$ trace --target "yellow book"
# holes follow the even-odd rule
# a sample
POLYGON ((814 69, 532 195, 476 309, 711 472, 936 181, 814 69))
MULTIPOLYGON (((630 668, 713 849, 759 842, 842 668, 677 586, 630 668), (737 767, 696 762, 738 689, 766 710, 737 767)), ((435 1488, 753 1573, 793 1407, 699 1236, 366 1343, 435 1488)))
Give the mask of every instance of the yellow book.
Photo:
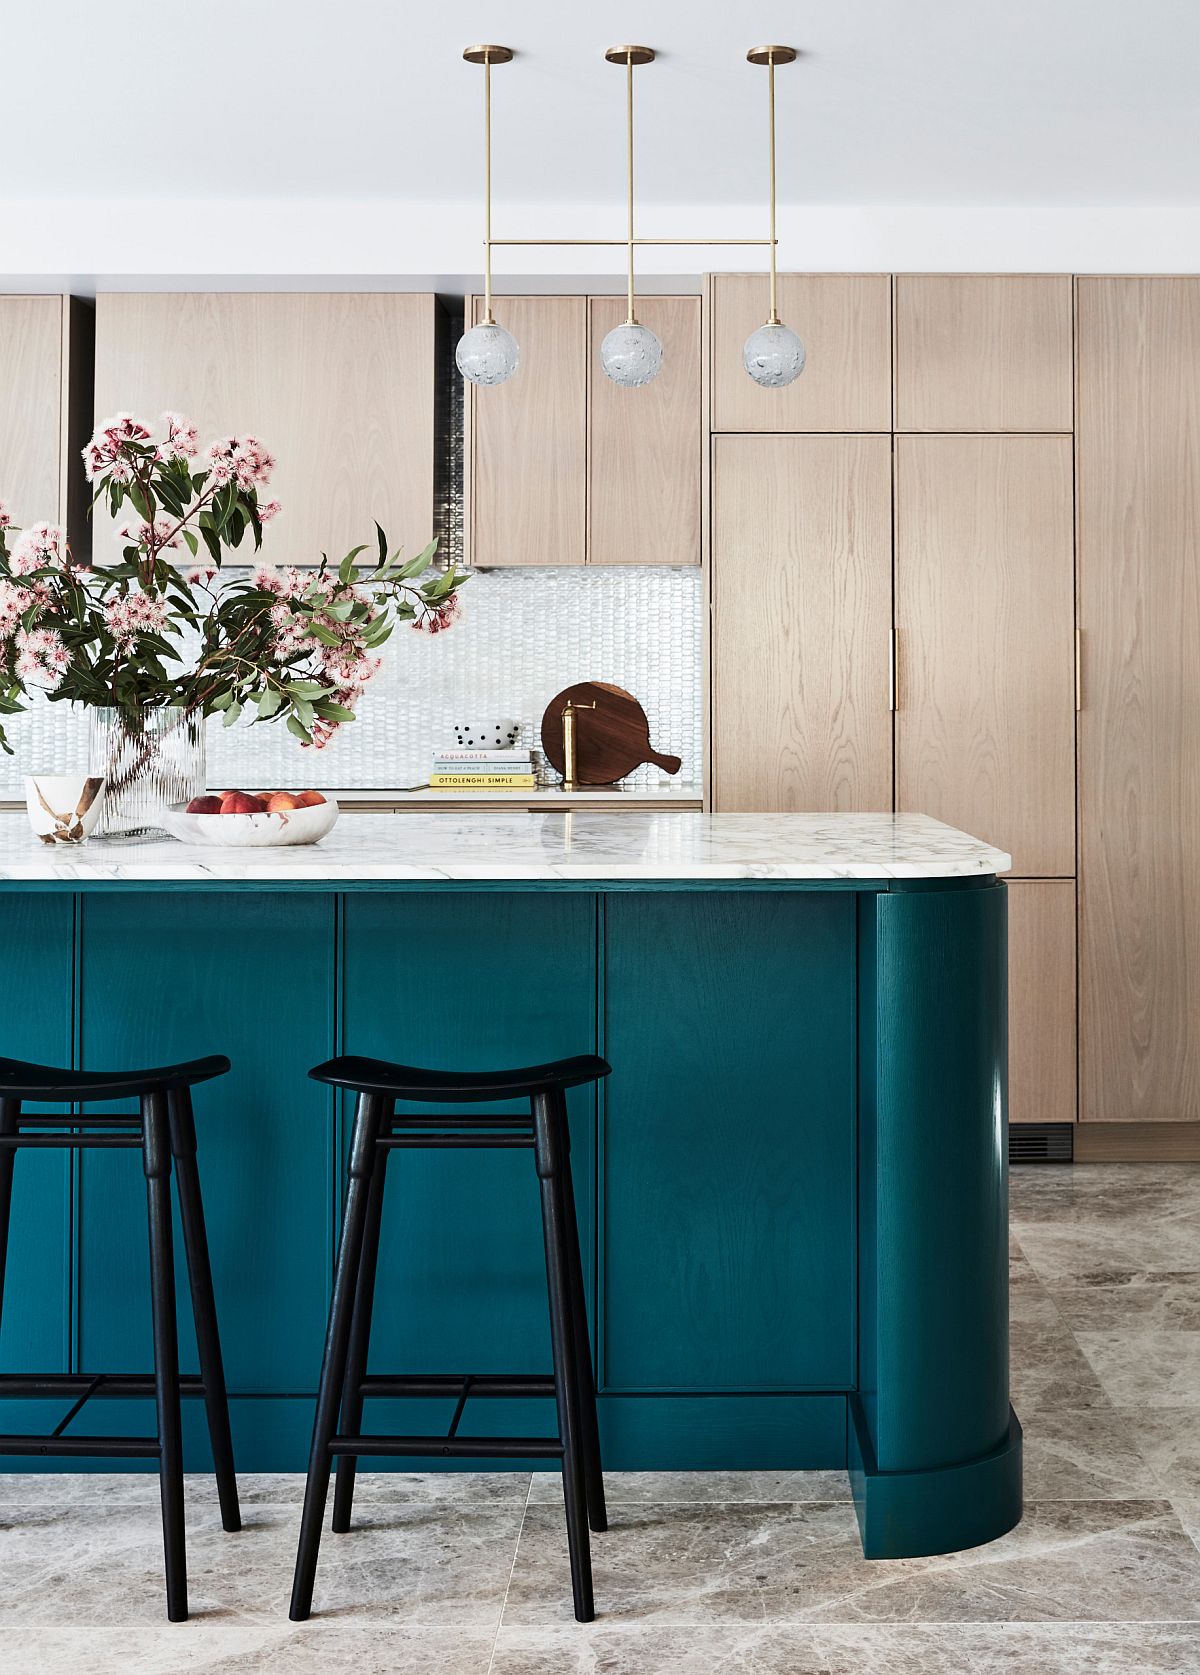
POLYGON ((537 783, 535 775, 510 773, 492 774, 463 774, 435 773, 430 776, 430 788, 483 789, 535 789, 537 783))

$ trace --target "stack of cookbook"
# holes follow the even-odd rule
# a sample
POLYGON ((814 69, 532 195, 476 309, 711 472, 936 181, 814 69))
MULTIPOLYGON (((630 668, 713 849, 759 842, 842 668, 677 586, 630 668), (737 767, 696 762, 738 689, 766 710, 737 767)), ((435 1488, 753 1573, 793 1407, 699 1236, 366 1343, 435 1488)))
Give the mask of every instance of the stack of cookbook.
POLYGON ((475 749, 453 746, 436 750, 429 782, 432 788, 451 790, 532 790, 537 783, 531 750, 519 746, 509 748, 475 749))

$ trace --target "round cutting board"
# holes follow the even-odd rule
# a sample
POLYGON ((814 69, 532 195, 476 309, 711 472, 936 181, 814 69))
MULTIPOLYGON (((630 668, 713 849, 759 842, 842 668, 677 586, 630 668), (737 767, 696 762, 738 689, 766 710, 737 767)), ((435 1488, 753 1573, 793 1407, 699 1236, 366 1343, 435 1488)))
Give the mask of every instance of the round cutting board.
POLYGON ((541 748, 555 771, 564 775, 562 716, 567 701, 585 705, 595 703, 595 709, 583 709, 576 714, 576 779, 579 784, 600 785, 614 784, 644 763, 656 765, 671 775, 680 772, 681 760, 678 756, 660 753, 651 746, 648 721, 642 706, 628 691, 607 683, 582 681, 559 692, 546 707, 541 724, 541 748))

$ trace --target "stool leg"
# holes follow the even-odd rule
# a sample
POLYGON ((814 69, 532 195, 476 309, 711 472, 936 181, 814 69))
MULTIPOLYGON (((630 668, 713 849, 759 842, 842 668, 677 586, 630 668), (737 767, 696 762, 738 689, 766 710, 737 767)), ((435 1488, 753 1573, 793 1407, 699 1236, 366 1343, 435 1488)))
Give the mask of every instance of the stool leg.
MULTIPOLYGON (((0 1148, 0 1320, 2 1318, 16 1149, 11 1147, 0 1148)), ((12 1136, 17 1132, 20 1110, 20 1101, 16 1099, 0 1099, 0 1135, 12 1136)))
POLYGON ((154 1365, 168 1618, 172 1621, 185 1621, 188 1615, 185 1542, 182 1446, 170 1187, 171 1157, 166 1100, 160 1093, 145 1095, 141 1102, 144 1160, 147 1189, 154 1352, 154 1365))
POLYGON ((575 1619, 583 1623, 594 1619, 594 1607, 587 1508, 579 1423, 578 1367, 572 1325, 571 1295, 564 1235, 565 1211, 562 1169, 562 1132, 549 1097, 538 1093, 532 1101, 536 1165, 540 1186, 559 1435, 563 1446, 562 1470, 575 1619))
MULTIPOLYGON (((358 1273, 349 1342, 345 1387, 343 1393, 339 1428, 343 1435, 358 1434, 361 1429, 364 1403, 360 1387, 366 1374, 380 1241, 384 1184, 388 1153, 380 1150, 376 1157, 368 1198, 362 1255, 358 1273)), ((345 1533, 350 1529, 357 1461, 357 1456, 340 1455, 336 1466, 332 1528, 335 1533, 345 1533)))
POLYGON ((572 1329, 576 1363, 576 1384, 579 1400, 580 1440, 590 1528, 598 1533, 608 1529, 594 1377, 570 1155, 570 1140, 565 1096, 559 1093, 553 1098, 563 1135, 563 1175, 564 1235, 571 1300, 572 1329))
POLYGON ((223 1526, 226 1532, 239 1531, 241 1524, 225 1378, 217 1322, 211 1266, 197 1164, 196 1132, 189 1088, 184 1088, 168 1094, 168 1108, 182 1227, 206 1412, 223 1526))
POLYGON ((289 1616, 294 1621, 305 1621, 310 1615, 321 1531, 331 1472, 330 1442, 333 1437, 345 1383, 351 1321, 363 1245, 372 1172, 377 1160, 376 1143, 387 1103, 379 1096, 359 1095, 350 1156, 350 1175, 315 1414, 315 1419, 289 1616))

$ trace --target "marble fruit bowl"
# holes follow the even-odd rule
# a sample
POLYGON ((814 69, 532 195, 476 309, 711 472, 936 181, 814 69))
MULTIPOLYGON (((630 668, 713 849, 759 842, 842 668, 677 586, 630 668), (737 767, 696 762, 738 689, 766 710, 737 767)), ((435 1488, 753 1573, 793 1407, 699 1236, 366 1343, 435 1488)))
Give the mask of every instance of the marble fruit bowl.
POLYGON ((185 804, 175 805, 164 811, 163 824, 170 834, 182 841, 207 844, 215 847, 250 848, 311 844, 320 841, 333 827, 339 817, 339 806, 334 798, 328 795, 323 803, 287 811, 238 814, 188 814, 185 804))

